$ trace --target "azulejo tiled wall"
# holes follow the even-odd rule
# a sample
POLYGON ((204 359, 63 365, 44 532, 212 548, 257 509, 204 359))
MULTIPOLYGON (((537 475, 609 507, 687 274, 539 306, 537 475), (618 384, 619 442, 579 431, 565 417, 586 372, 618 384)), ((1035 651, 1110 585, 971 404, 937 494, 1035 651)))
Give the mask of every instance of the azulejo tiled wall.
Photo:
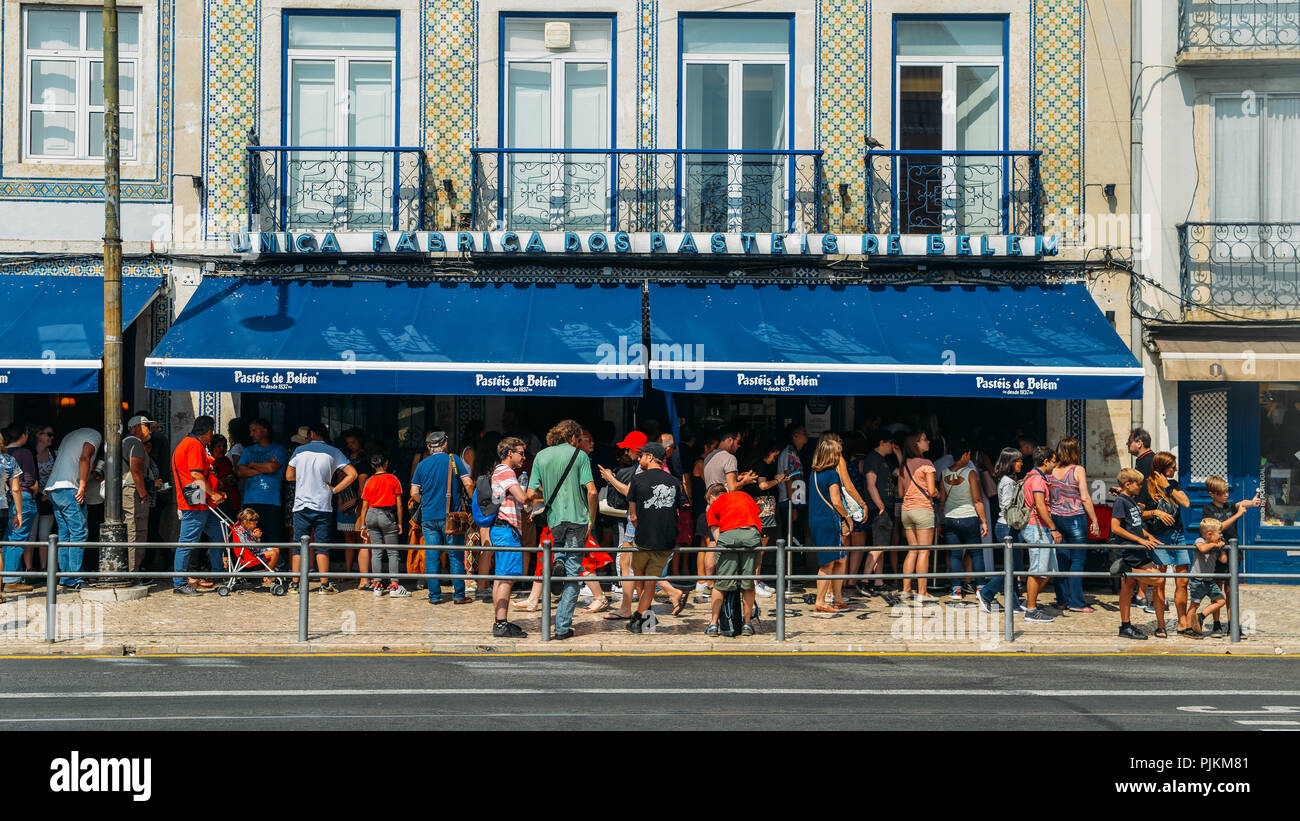
POLYGON ((1080 219, 1083 212, 1084 101, 1085 77, 1084 37, 1085 9, 1083 0, 1032 0, 1032 58, 1030 63, 1032 95, 1030 150, 1042 150, 1041 171, 1046 197, 1045 214, 1073 215, 1073 219, 1080 219))
POLYGON ((246 149, 250 129, 255 129, 260 101, 259 55, 261 20, 259 0, 205 0, 204 25, 204 108, 205 116, 204 151, 206 227, 209 237, 222 237, 245 226, 248 198, 246 149))
MULTIPOLYGON (((865 184, 865 138, 869 115, 870 65, 868 57, 870 0, 819 0, 815 16, 816 65, 815 70, 815 93, 818 106, 815 133, 815 148, 823 150, 823 169, 826 191, 836 192, 840 183, 847 183, 851 191, 861 192, 865 184)), ((862 201, 859 193, 857 206, 851 200, 846 214, 839 196, 827 197, 828 229, 834 231, 863 230, 862 201)))
MULTIPOLYGON (((160 0, 158 12, 157 67, 146 67, 156 71, 157 106, 155 123, 156 153, 156 174, 152 180, 123 180, 119 189, 122 202, 165 202, 170 201, 173 141, 174 54, 175 0, 160 0)), ((102 201, 105 196, 102 175, 97 179, 77 179, 18 177, 11 177, 0 166, 0 200, 102 201)), ((0 3, 0 30, 20 24, 18 20, 5 20, 4 6, 0 3)), ((7 110, 9 106, 18 105, 18 100, 5 101, 0 85, 0 108, 7 110)), ((8 67, 12 64, 6 55, 4 64, 8 67)))
POLYGON ((422 88, 423 136, 429 164, 430 181, 452 180, 459 197, 459 210, 468 210, 471 175, 469 149, 475 146, 479 104, 477 80, 479 41, 478 33, 479 7, 477 0, 422 0, 421 65, 425 73, 422 88))
POLYGON ((658 42, 658 24, 659 0, 639 0, 637 10, 637 31, 638 83, 637 117, 639 148, 657 148, 657 101, 659 53, 658 42))

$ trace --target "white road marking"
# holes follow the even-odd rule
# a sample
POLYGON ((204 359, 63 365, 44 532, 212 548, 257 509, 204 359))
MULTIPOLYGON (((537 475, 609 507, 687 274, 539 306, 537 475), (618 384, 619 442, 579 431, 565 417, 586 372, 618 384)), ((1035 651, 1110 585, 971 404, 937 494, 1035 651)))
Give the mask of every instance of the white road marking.
POLYGON ((1280 725, 1294 727, 1300 730, 1300 721, 1276 720, 1236 720, 1235 723, 1246 725, 1280 725))
POLYGON ((1223 710, 1210 706, 1186 706, 1176 708, 1180 711, 1206 714, 1227 715, 1259 715, 1283 713, 1300 713, 1300 705, 1295 706, 1265 706, 1255 710, 1223 710))
POLYGON ((66 698, 164 698, 267 697, 392 696, 528 696, 551 695, 733 695, 816 696, 820 695, 900 697, 905 696, 938 697, 970 696, 977 697, 1041 697, 1052 698, 1135 697, 1162 698, 1195 696, 1300 698, 1300 690, 1208 690, 1204 691, 1172 690, 1057 690, 939 689, 845 689, 736 687, 660 688, 545 688, 473 688, 240 690, 47 692, 0 692, 0 700, 61 699, 66 698))

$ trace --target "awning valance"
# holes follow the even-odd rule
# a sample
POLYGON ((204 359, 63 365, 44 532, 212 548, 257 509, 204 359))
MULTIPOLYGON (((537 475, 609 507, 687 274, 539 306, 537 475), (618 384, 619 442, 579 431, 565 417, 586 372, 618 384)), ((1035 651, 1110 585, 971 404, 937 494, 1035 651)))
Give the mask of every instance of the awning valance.
POLYGON ((206 278, 154 353, 146 359, 148 388, 176 390, 356 394, 580 396, 585 397, 640 396, 645 362, 618 356, 642 338, 640 287, 527 284, 470 285, 465 283, 206 278))
POLYGON ((1046 286, 834 286, 758 287, 742 285, 654 285, 650 286, 651 349, 650 373, 656 387, 670 392, 697 391, 728 394, 909 395, 927 396, 1131 399, 1141 397, 1142 369, 1082 285, 1046 286))

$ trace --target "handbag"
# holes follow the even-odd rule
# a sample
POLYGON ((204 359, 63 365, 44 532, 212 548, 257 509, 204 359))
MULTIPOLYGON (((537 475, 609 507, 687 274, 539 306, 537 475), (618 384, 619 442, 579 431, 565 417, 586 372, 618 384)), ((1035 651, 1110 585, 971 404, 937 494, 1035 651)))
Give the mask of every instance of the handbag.
POLYGON ((576 447, 574 453, 565 469, 543 505, 540 509, 534 508, 531 517, 534 524, 539 532, 548 526, 548 512, 553 502, 574 464, 580 452, 576 447))
POLYGON ((452 455, 448 453, 448 463, 447 496, 446 502, 447 510, 444 531, 447 535, 462 535, 468 532, 472 523, 472 518, 471 514, 463 510, 464 502, 462 502, 462 509, 454 511, 450 508, 454 480, 457 474, 455 459, 452 455))

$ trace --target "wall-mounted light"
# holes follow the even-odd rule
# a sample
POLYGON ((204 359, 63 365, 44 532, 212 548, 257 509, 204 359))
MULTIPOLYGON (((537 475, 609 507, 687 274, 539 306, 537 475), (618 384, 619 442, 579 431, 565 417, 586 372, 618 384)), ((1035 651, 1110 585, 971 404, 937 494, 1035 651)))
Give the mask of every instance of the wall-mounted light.
POLYGON ((72 396, 65 396, 60 398, 59 402, 59 406, 63 408, 71 408, 76 406, 76 398, 72 396))
POLYGON ((1116 190, 1116 183, 1108 183, 1103 186, 1103 194, 1108 199, 1114 199, 1116 190))

